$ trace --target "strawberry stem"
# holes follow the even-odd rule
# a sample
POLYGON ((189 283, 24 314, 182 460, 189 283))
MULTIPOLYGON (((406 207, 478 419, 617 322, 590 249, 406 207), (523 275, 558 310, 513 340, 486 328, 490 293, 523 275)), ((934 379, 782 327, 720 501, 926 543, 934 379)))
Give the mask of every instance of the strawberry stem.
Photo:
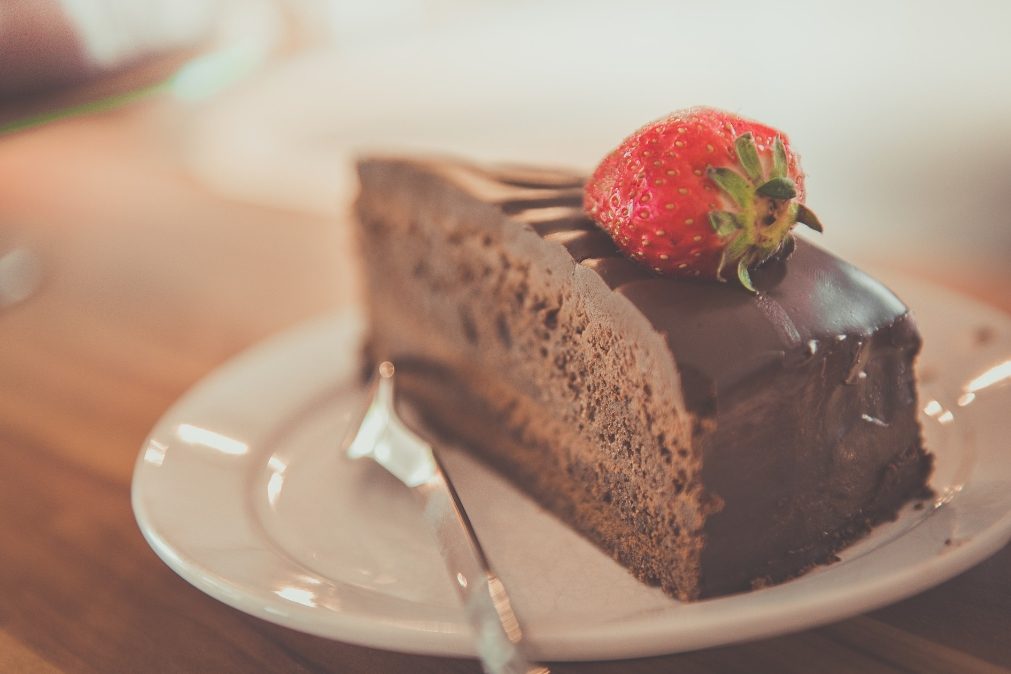
POLYGON ((816 214, 803 204, 798 204, 798 208, 796 218, 797 222, 803 224, 820 233, 824 231, 821 223, 816 214))

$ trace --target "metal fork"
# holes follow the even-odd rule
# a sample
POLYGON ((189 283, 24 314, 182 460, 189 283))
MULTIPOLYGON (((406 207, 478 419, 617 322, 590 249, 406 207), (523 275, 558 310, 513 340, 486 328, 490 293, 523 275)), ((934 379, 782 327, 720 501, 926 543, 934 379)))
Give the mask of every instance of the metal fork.
POLYGON ((549 668, 530 661, 526 655, 522 632, 502 582, 492 569, 450 479, 432 446, 407 427, 396 411, 394 392, 394 364, 384 361, 377 367, 360 425, 350 428, 342 446, 350 458, 371 458, 411 489, 423 507, 425 519, 431 526, 452 581, 464 605, 466 617, 474 631, 478 655, 486 674, 549 674, 549 668))

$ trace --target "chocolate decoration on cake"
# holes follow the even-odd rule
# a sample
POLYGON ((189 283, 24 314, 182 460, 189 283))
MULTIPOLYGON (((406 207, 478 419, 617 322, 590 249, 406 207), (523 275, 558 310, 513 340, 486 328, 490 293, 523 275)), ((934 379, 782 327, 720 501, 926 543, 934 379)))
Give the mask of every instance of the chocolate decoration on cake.
POLYGON ((450 161, 368 159, 359 164, 362 188, 357 207, 370 327, 369 357, 397 361, 404 388, 434 427, 461 442, 642 579, 686 600, 737 592, 785 580, 825 562, 911 499, 927 496, 931 461, 920 440, 912 363, 921 343, 908 310, 890 291, 855 267, 801 239, 792 251, 752 269, 755 295, 734 284, 663 278, 625 257, 579 209, 579 175, 512 167, 501 181, 493 170, 450 161))

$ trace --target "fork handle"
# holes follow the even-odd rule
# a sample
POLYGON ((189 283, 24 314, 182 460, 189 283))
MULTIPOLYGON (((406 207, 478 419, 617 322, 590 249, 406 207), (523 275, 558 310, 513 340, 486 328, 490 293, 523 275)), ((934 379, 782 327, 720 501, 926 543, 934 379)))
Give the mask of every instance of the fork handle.
POLYGON ((433 530, 453 584, 462 599, 467 619, 475 633, 478 654, 486 674, 549 674, 549 668, 531 662, 526 656, 521 630, 502 583, 492 570, 456 492, 436 452, 435 457, 438 468, 429 480, 413 489, 422 502, 425 518, 433 530))

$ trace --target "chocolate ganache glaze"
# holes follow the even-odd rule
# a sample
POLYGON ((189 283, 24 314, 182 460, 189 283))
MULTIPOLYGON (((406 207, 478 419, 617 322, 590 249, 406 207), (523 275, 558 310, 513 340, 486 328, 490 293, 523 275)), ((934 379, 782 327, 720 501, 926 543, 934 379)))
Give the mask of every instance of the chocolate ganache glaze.
POLYGON ((735 284, 665 278, 624 257, 609 237, 582 213, 582 179, 570 173, 517 168, 495 170, 472 167, 455 162, 433 162, 420 168, 444 177, 474 199, 498 208, 503 217, 566 249, 573 262, 596 273, 610 291, 624 297, 664 339, 677 368, 684 407, 692 415, 692 450, 701 460, 701 481, 711 505, 702 532, 698 597, 725 594, 780 581, 833 558, 834 553, 882 520, 889 519, 909 498, 924 497, 932 459, 922 449, 916 417, 916 394, 912 362, 921 344, 908 308, 887 288, 853 266, 799 237, 786 255, 770 260, 752 273, 756 295, 735 284))
MULTIPOLYGON (((575 261, 597 272, 609 287, 627 297, 667 339, 682 372, 684 392, 689 406, 701 411, 715 405, 719 391, 771 368, 805 361, 820 351, 833 350, 850 335, 870 335, 899 321, 910 321, 907 307, 888 289, 852 265, 799 238, 790 254, 771 260, 754 272, 755 296, 735 284, 665 278, 622 255, 606 233, 601 230, 581 211, 581 191, 555 190, 550 183, 542 186, 549 194, 500 200, 502 211, 525 223, 545 239, 564 245, 575 261), (536 216, 549 210, 553 217, 541 221, 536 216), (694 330, 679 329, 687 323, 694 325, 694 330)), ((844 345, 854 358, 854 366, 867 357, 862 349, 844 345)), ((533 187, 535 172, 522 184, 533 187)))

